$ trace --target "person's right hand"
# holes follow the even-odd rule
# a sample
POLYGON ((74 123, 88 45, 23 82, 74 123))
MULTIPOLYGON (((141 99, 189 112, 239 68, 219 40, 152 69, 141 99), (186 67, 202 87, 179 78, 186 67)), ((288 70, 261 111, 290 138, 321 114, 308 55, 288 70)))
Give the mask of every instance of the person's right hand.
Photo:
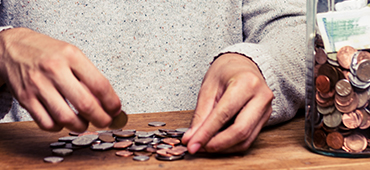
POLYGON ((26 28, 14 28, 0 32, 0 76, 11 90, 12 93, 19 102, 31 115, 41 129, 51 131, 58 131, 65 127, 73 131, 81 132, 87 129, 89 121, 95 126, 101 128, 105 127, 109 125, 113 117, 119 114, 121 109, 121 105, 119 97, 117 96, 109 82, 77 47, 67 43, 36 32, 26 28), (66 99, 75 107, 79 114, 77 114, 71 109, 66 101, 66 99))

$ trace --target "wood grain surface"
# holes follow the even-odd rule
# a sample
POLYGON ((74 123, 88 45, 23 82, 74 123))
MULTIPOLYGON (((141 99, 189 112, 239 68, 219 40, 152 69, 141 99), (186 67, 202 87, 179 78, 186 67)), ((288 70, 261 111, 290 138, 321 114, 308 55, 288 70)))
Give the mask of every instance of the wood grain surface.
MULTIPOLYGON (((70 156, 66 156, 64 161, 56 164, 46 163, 43 160, 44 157, 52 155, 49 144, 57 141, 59 137, 68 136, 69 131, 65 129, 57 133, 46 132, 39 129, 34 122, 24 122, 6 123, 0 124, 0 169, 172 169, 176 170, 189 169, 299 169, 370 169, 370 158, 341 158, 325 156, 311 152, 306 146, 304 140, 304 115, 298 114, 294 119, 286 123, 273 127, 265 128, 261 133, 248 151, 243 154, 209 154, 205 153, 192 155, 187 154, 183 160, 173 161, 159 161, 155 159, 154 155, 147 161, 143 162, 133 161, 131 157, 121 157, 115 156, 116 150, 100 151, 93 151, 89 148, 85 148, 77 150, 70 156)), ((174 129, 189 126, 193 111, 181 111, 175 112, 136 114, 129 115, 129 121, 127 125, 124 129, 133 129, 145 131, 152 131, 158 129, 157 127, 151 127, 146 124, 152 121, 162 121, 168 124, 162 128, 174 129)), ((101 130, 94 127, 89 127, 89 131, 101 130)))

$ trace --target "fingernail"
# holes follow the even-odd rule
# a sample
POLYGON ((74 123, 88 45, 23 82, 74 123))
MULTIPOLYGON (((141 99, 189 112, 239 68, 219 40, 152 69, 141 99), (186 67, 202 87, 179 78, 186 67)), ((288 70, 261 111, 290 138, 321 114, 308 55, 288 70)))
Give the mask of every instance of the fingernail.
POLYGON ((200 143, 197 143, 193 144, 190 146, 188 151, 190 152, 188 153, 194 154, 200 149, 201 145, 200 143))

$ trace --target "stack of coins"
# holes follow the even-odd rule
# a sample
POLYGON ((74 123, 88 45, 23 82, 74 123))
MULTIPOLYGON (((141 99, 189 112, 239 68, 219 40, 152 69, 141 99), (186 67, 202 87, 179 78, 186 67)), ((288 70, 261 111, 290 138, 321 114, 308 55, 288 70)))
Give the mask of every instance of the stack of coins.
POLYGON ((370 85, 370 53, 365 50, 358 50, 350 46, 345 46, 341 48, 335 53, 331 53, 327 54, 324 48, 322 40, 318 34, 315 40, 315 59, 314 76, 316 109, 308 116, 313 117, 310 122, 314 130, 312 134, 312 143, 316 149, 332 152, 361 153, 368 153, 368 144, 370 136, 368 132, 370 125, 370 107, 369 105, 370 93, 369 89, 370 85))
MULTIPOLYGON (((68 136, 59 138, 58 142, 51 143, 50 146, 52 149, 53 157, 46 157, 43 161, 55 163, 63 161, 63 157, 72 154, 74 150, 89 147, 93 150, 102 151, 113 149, 117 150, 116 155, 122 157, 132 157, 133 160, 138 161, 144 161, 149 160, 151 155, 155 153, 155 158, 159 160, 171 161, 183 159, 187 152, 187 148, 181 144, 181 139, 183 135, 187 130, 187 128, 180 128, 178 129, 159 129, 155 131, 148 132, 132 130, 121 130, 123 129, 101 131, 80 133, 70 132, 68 136)), ((165 122, 150 122, 148 126, 165 126, 165 122)))

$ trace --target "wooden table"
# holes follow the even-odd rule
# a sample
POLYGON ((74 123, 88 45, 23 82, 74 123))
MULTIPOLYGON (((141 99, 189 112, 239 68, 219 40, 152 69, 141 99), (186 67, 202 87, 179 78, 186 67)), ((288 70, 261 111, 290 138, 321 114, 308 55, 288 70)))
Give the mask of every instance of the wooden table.
MULTIPOLYGON (((284 124, 264 129, 249 150, 244 154, 225 155, 207 154, 186 155, 185 159, 171 162, 165 161, 158 161, 152 155, 149 161, 141 162, 133 161, 131 157, 121 157, 115 156, 115 150, 101 151, 93 151, 88 148, 76 150, 71 156, 66 156, 64 161, 56 164, 46 163, 42 160, 45 156, 52 156, 49 144, 57 141, 59 137, 68 136, 68 130, 63 130, 57 133, 46 132, 39 129, 34 122, 24 122, 6 123, 0 124, 0 169, 173 169, 177 170, 188 169, 294 169, 370 169, 370 158, 337 158, 316 154, 307 149, 304 140, 304 116, 299 114, 294 119, 284 124)), ((158 129, 155 127, 149 127, 147 123, 153 121, 162 121, 168 123, 164 128, 173 129, 189 126, 193 111, 181 111, 177 112, 155 113, 129 115, 129 121, 127 125, 124 129, 133 129, 145 131, 152 131, 158 129)), ((90 126, 89 131, 99 130, 90 126)))

